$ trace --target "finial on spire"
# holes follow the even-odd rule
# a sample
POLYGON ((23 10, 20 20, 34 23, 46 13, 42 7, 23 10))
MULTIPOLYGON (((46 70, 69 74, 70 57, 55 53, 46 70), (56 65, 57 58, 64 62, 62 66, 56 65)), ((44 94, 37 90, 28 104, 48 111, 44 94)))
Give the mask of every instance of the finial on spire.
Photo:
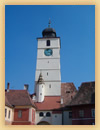
POLYGON ((48 26, 50 29, 51 22, 50 17, 49 20, 48 26))

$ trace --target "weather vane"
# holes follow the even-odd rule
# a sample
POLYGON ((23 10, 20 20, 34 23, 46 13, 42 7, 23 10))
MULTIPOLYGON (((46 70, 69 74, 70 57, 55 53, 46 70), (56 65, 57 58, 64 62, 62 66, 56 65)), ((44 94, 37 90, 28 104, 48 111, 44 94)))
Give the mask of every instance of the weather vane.
POLYGON ((49 20, 48 27, 50 27, 51 23, 50 17, 49 20))

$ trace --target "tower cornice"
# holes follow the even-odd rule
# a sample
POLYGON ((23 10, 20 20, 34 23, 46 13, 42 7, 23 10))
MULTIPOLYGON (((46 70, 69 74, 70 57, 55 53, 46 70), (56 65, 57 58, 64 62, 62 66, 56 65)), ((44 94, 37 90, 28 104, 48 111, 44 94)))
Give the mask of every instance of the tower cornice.
POLYGON ((38 37, 37 40, 40 39, 56 39, 61 37, 38 37))

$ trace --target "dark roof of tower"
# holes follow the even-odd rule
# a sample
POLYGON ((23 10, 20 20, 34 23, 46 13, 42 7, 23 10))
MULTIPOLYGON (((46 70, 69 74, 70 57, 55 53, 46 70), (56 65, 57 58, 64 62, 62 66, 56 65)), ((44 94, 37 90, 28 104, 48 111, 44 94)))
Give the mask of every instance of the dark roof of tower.
POLYGON ((40 73, 39 78, 37 83, 41 84, 44 83, 43 76, 42 78, 42 73, 40 73))
POLYGON ((56 37, 56 33, 55 29, 51 28, 47 27, 49 28, 44 29, 42 32, 43 37, 56 37))
POLYGON ((42 32, 43 37, 46 38, 50 38, 48 37, 52 38, 50 37, 55 38, 56 37, 56 33, 55 29, 54 29, 50 27, 51 25, 51 20, 49 18, 48 28, 44 29, 42 32))

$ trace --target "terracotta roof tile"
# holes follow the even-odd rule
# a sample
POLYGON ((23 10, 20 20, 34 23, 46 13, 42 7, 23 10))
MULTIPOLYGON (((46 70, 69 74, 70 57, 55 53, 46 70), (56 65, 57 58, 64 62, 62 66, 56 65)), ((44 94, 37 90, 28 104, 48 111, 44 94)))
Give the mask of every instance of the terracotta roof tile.
POLYGON ((9 107, 13 107, 9 102, 6 96, 5 97, 5 105, 9 107))
POLYGON ((37 108, 37 110, 50 110, 59 109, 60 107, 60 96, 45 96, 44 101, 42 103, 36 102, 35 104, 37 108))
MULTIPOLYGON (((11 105, 18 106, 35 106, 34 103, 30 97, 29 92, 28 94, 27 90, 9 90, 9 92, 5 92, 6 99, 8 100, 11 105)), ((6 103, 6 102, 5 101, 5 103, 6 103)))
POLYGON ((77 92, 76 88, 73 83, 61 83, 61 96, 63 99, 63 104, 61 106, 63 107, 69 104, 72 99, 73 99, 77 92))
POLYGON ((84 82, 86 83, 82 83, 80 87, 78 92, 74 98, 70 103, 70 105, 76 105, 89 104, 95 104, 95 82, 84 82))

